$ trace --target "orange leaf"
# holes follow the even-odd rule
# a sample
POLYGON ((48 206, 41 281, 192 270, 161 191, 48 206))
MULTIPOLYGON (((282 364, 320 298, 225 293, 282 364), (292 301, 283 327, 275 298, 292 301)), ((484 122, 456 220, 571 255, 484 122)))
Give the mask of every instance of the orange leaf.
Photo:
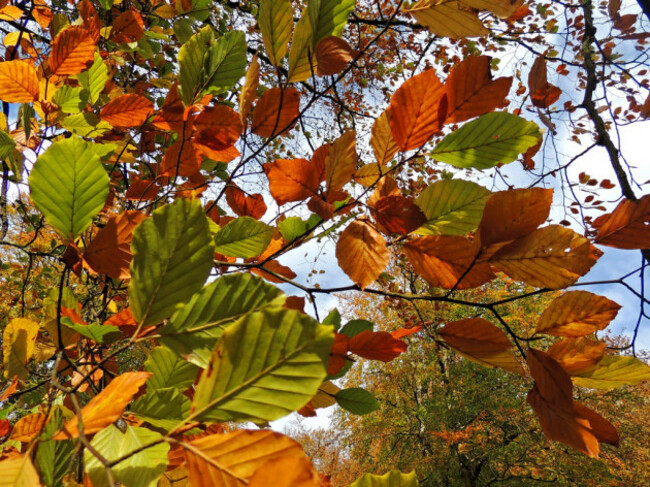
POLYGON ((447 344, 468 359, 489 367, 499 367, 512 372, 523 375, 522 368, 512 351, 512 344, 504 332, 488 321, 482 318, 470 318, 448 323, 439 330, 439 334, 447 344))
POLYGON ((407 234, 415 230, 427 222, 427 218, 417 205, 412 200, 402 196, 387 196, 379 199, 371 210, 371 213, 380 227, 384 229, 389 233, 407 234))
POLYGON ((359 219, 352 222, 341 234, 336 246, 336 255, 340 268, 363 290, 377 279, 388 263, 390 255, 383 237, 364 219, 359 219))
POLYGON ((163 130, 172 130, 180 134, 186 130, 187 122, 187 116, 188 112, 182 102, 178 93, 178 84, 174 83, 168 92, 161 110, 156 113, 152 121, 155 126, 163 130))
POLYGON ((330 354, 330 360, 327 372, 330 375, 336 375, 346 364, 349 348, 349 338, 347 335, 335 332, 333 345, 330 354))
POLYGON ((211 147, 212 140, 207 140, 201 133, 199 136, 193 139, 193 146, 200 158, 204 156, 216 162, 228 163, 235 159, 241 155, 237 148, 233 145, 225 149, 215 149, 211 147))
POLYGON ((140 14, 132 7, 130 9, 120 14, 113 23, 110 38, 110 40, 119 43, 126 43, 137 42, 144 34, 144 23, 140 14))
POLYGON ((125 194, 125 198, 129 200, 142 201, 151 201, 156 197, 161 187, 153 180, 143 180, 138 177, 136 177, 130 184, 128 189, 125 194))
POLYGON ((7 399, 17 391, 18 385, 18 376, 14 376, 11 382, 0 395, 0 402, 4 401, 7 399))
POLYGON ((241 124, 245 127, 247 124, 247 119, 252 107, 252 103, 256 99, 259 82, 259 77, 260 67, 257 55, 254 55, 248 68, 246 74, 244 85, 240 93, 239 102, 239 107, 241 124))
POLYGON ((65 29, 56 36, 51 45, 51 50, 49 58, 49 66, 52 73, 58 75, 73 75, 78 74, 85 70, 94 60, 95 42, 90 34, 85 28, 77 26, 73 26, 65 29))
POLYGON ((286 133, 294 126, 298 118, 300 94, 296 89, 292 87, 285 90, 276 87, 265 91, 261 98, 256 105, 253 115, 251 128, 252 132, 263 137, 272 137, 286 133))
POLYGON ((325 165, 326 183, 328 191, 336 191, 342 189, 352 178, 356 170, 356 166, 358 157, 356 150, 356 131, 351 130, 346 132, 334 141, 329 148, 325 161, 325 165))
POLYGON ((314 195, 319 187, 318 174, 314 171, 311 163, 305 159, 278 159, 271 163, 267 163, 263 166, 269 181, 269 187, 271 194, 279 206, 288 202, 300 201, 314 195))
POLYGON ((286 281, 266 271, 266 269, 282 276, 288 279, 294 279, 297 275, 292 269, 279 263, 277 260, 270 260, 264 264, 264 266, 260 268, 252 268, 251 271, 256 274, 271 282, 282 284, 286 282, 286 281))
MULTIPOLYGON (((86 404, 81 411, 84 434, 88 435, 97 432, 110 425, 119 419, 127 406, 143 384, 153 375, 148 372, 126 372, 113 379, 108 386, 86 404)), ((75 415, 72 419, 68 421, 60 432, 55 435, 53 439, 77 438, 79 434, 78 416, 75 415)))
POLYGON ((445 91, 448 103, 446 123, 458 123, 508 105, 507 97, 512 83, 512 77, 504 77, 493 80, 490 67, 491 58, 487 56, 470 56, 453 68, 445 83, 445 91))
POLYGON ((397 184, 393 178, 389 176, 383 176, 379 181, 375 187, 375 191, 371 194, 367 201, 367 206, 374 207, 381 198, 391 196, 398 196, 401 194, 397 185, 397 184))
MULTIPOLYGON (((4 419, 3 419, 1 420, 0 421, 0 438, 1 438, 8 434, 11 428, 11 426, 8 420, 4 419)), ((315 415, 315 410, 314 413, 315 415)))
POLYGON ((249 216, 256 219, 260 218, 265 214, 267 207, 261 194, 256 194, 248 195, 238 187, 232 185, 227 187, 225 193, 227 203, 238 216, 249 216))
POLYGON ((153 112, 153 103, 142 95, 134 94, 124 94, 112 100, 101 109, 100 114, 100 118, 105 121, 116 127, 137 127, 143 124, 153 112))
POLYGON ((315 54, 317 62, 317 74, 322 76, 339 74, 354 57, 355 52, 345 40, 339 37, 333 36, 329 36, 320 40, 317 45, 315 50, 315 54))
POLYGON ((20 60, 0 62, 0 100, 10 103, 28 103, 38 99, 39 95, 39 82, 36 71, 29 62, 20 60))
POLYGON ((494 243, 510 241, 529 234, 547 220, 552 202, 553 189, 531 188, 496 192, 487 200, 479 228, 481 243, 485 248, 494 243))
POLYGON ((326 162, 329 151, 331 147, 331 143, 326 143, 315 150, 313 155, 311 159, 312 167, 312 171, 316 172, 318 176, 318 183, 326 181, 326 162))
POLYGON ((245 487, 250 479, 258 469, 268 461, 276 461, 284 457, 306 458, 301 446, 291 438, 270 430, 238 430, 228 433, 210 435, 191 440, 188 446, 192 449, 186 449, 184 453, 186 458, 189 484, 193 487, 211 487, 216 486, 245 487))
POLYGON ((606 328, 616 316, 621 306, 608 298, 584 291, 571 291, 565 293, 553 301, 541 316, 536 326, 535 333, 569 337, 578 337, 590 334, 596 331, 606 328))
POLYGON ((190 140, 178 140, 169 147, 163 157, 161 167, 162 173, 174 177, 176 176, 189 177, 199 174, 202 158, 202 154, 197 146, 190 140))
POLYGON ((0 20, 12 21, 16 21, 20 19, 23 14, 23 10, 22 10, 16 6, 12 5, 8 5, 0 8, 0 20))
POLYGON ((538 389, 540 395, 549 403, 560 409, 573 410, 573 385, 571 379, 558 362, 545 352, 530 348, 527 355, 527 362, 532 376, 538 389))
POLYGON ((216 150, 221 150, 226 149, 234 144, 238 139, 242 131, 242 127, 240 117, 232 108, 224 105, 217 105, 206 108, 193 119, 193 129, 201 133, 201 137, 211 141, 210 147, 216 150))
POLYGON ((424 326, 420 325, 419 325, 408 328, 400 328, 391 332, 392 336, 397 339, 405 337, 416 333, 422 330, 424 326))
POLYGON ((365 330, 349 339, 349 348, 350 352, 367 359, 388 362, 392 360, 401 354, 408 348, 408 344, 394 337, 389 333, 384 331, 374 332, 370 330, 365 330))
POLYGON ((646 195, 637 201, 623 199, 612 213, 600 216, 592 224, 598 231, 594 241, 599 244, 624 249, 643 249, 650 248, 650 195, 646 195))
POLYGON ((99 40, 101 28, 103 27, 103 23, 100 18, 94 6, 90 0, 83 0, 77 4, 80 16, 83 21, 83 25, 89 33, 95 43, 99 40))
POLYGON ((478 242, 461 236, 428 236, 412 240, 403 246, 404 253, 412 265, 416 273, 423 277, 430 285, 435 287, 465 289, 477 287, 495 278, 490 266, 485 263, 474 263, 479 249, 478 242))
POLYGON ((585 337, 580 338, 568 338, 558 341, 549 348, 547 352, 552 358, 556 360, 569 375, 575 375, 585 373, 593 370, 604 356, 607 344, 585 337))
POLYGON ((288 456, 266 461, 260 468, 255 471, 248 484, 249 487, 266 487, 270 486, 279 487, 320 487, 321 483, 319 477, 308 458, 303 458, 288 456))
POLYGON ((546 61, 543 56, 538 56, 533 64, 529 73, 528 82, 530 92, 533 105, 542 108, 548 107, 557 101, 561 94, 561 89, 547 82, 547 72, 546 61))
POLYGON ((96 272, 100 274, 105 274, 114 279, 130 279, 130 271, 129 267, 132 259, 131 247, 132 233, 135 227, 145 219, 146 215, 137 211, 126 211, 109 219, 105 226, 100 230, 85 251, 83 257, 86 263, 96 272))
POLYGON ((130 309, 128 307, 106 320, 104 324, 109 325, 120 327, 136 327, 137 323, 133 317, 130 309))
POLYGON ((427 142, 435 133, 439 132, 444 121, 447 110, 444 88, 432 69, 427 70, 412 77, 401 85, 391 98, 390 109, 390 128, 395 141, 402 151, 418 148, 427 142))
POLYGON ((17 421, 13 428, 10 437, 11 440, 27 443, 31 441, 36 436, 40 434, 45 423, 46 417, 43 413, 36 413, 24 417, 17 421))
POLYGON ((372 136, 370 142, 378 164, 384 165, 390 162, 399 150, 399 148, 393 137, 390 126, 390 108, 387 108, 375 121, 372 128, 372 136))

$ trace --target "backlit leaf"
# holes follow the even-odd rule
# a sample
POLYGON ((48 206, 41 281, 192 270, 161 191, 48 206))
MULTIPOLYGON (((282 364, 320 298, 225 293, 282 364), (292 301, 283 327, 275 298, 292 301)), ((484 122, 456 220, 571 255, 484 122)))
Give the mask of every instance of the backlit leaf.
POLYGON ((39 157, 29 178, 31 198, 44 215, 47 221, 58 230, 61 235, 71 240, 75 238, 91 224, 93 218, 104 206, 109 190, 109 179, 92 144, 77 137, 72 137, 54 143, 39 157))
POLYGON ((360 288, 364 289, 377 279, 388 263, 390 255, 383 237, 365 220, 355 220, 341 233, 336 246, 336 256, 340 267, 360 288))
POLYGON ((133 233, 132 245, 133 259, 131 265, 131 281, 129 287, 130 304, 133 315, 137 322, 143 325, 156 323, 170 316, 179 305, 189 299, 196 291, 200 290, 209 274, 213 263, 214 244, 209 229, 208 222, 200 201, 181 198, 154 211, 151 217, 142 222, 133 233))
POLYGON ((16 376, 22 379, 27 379, 29 372, 26 366, 33 354, 37 335, 39 330, 39 324, 31 319, 23 318, 14 318, 4 327, 2 338, 4 376, 8 378, 16 376))
POLYGON ((293 9, 290 0, 264 0, 260 2, 260 6, 258 22, 262 33, 264 45, 268 56, 271 62, 274 66, 278 66, 286 54, 293 27, 293 9))
POLYGON ((393 470, 383 475, 376 475, 368 473, 365 474, 354 482, 350 487, 418 487, 419 484, 415 470, 408 473, 403 473, 398 470, 393 470))
POLYGON ((567 338, 559 341, 552 345, 547 351, 548 355, 555 359, 569 375, 574 375, 588 372, 594 369, 604 356, 606 347, 606 343, 595 340, 585 337, 579 338, 567 338))
POLYGON ((349 344, 349 351, 354 354, 367 359, 388 362, 394 359, 406 350, 408 346, 406 342, 394 338, 390 333, 381 331, 375 332, 371 330, 364 330, 350 337, 349 344))
POLYGON ((93 62, 95 50, 95 42, 87 30, 78 26, 73 26, 67 28, 58 34, 52 42, 49 60, 49 66, 53 74, 60 75, 74 75, 82 72, 93 62))
POLYGON ((289 61, 288 78, 290 82, 297 82, 307 80, 317 68, 311 64, 315 63, 314 48, 314 35, 309 17, 309 9, 306 5, 301 12, 300 18, 296 24, 290 49, 289 56, 289 61))
POLYGON ((466 37, 482 36, 490 33, 483 25, 475 12, 469 7, 460 1, 450 0, 420 0, 407 9, 403 10, 413 15, 420 24, 427 26, 432 33, 442 37, 449 37, 453 39, 460 39, 466 37))
POLYGON ((401 85, 391 97, 389 122, 393 137, 402 152, 418 148, 427 142, 435 133, 439 132, 446 115, 447 107, 444 95, 444 88, 432 69, 428 69, 423 72, 412 77, 401 85))
POLYGON ((602 359, 595 368, 590 371, 578 373, 574 379, 574 383, 579 386, 595 389, 602 389, 606 390, 626 385, 634 385, 644 381, 650 380, 650 367, 642 361, 634 357, 621 356, 617 355, 610 355, 602 359))
POLYGON ((5 459, 0 462, 0 487, 39 487, 42 485, 37 472, 32 462, 29 454, 24 454, 14 458, 5 459))
POLYGON ((602 245, 625 249, 643 249, 650 248, 650 195, 646 195, 637 201, 623 199, 612 213, 600 216, 592 224, 597 230, 595 242, 602 245))
POLYGON ((125 94, 114 99, 102 108, 100 112, 100 118, 105 121, 116 127, 137 127, 143 124, 153 112, 153 104, 148 99, 141 95, 135 94, 125 94))
POLYGON ((524 2, 524 0, 461 0, 461 2, 479 10, 487 10, 504 19, 513 15, 516 11, 524 2))
POLYGON ((388 164, 399 150, 399 148, 392 135, 390 124, 390 109, 386 109, 375 121, 372 128, 372 134, 370 142, 378 164, 383 165, 388 164))
POLYGON ((194 383, 198 373, 198 369, 194 364, 182 359, 179 355, 163 345, 153 349, 150 353, 144 365, 146 371, 150 372, 154 375, 147 381, 147 390, 150 391, 158 389, 173 388, 184 390, 194 383))
POLYGON ((214 43, 209 48, 204 63, 204 78, 201 83, 199 94, 209 93, 214 95, 222 93, 230 89, 244 76, 247 62, 246 54, 247 46, 244 32, 233 30, 222 36, 214 43))
POLYGON ((356 165, 358 157, 356 150, 356 131, 352 130, 344 133, 332 143, 327 154, 325 162, 326 182, 328 191, 336 191, 342 189, 344 185, 350 181, 356 170, 356 165))
POLYGON ((332 327, 320 325, 311 318, 294 310, 282 309, 268 310, 247 314, 224 331, 212 355, 209 366, 201 376, 197 385, 192 407, 193 416, 203 421, 256 420, 275 420, 303 407, 316 392, 326 375, 326 369, 333 340, 332 327))
POLYGON ((257 257, 266 249, 270 242, 273 234, 273 228, 268 225, 253 218, 245 216, 237 218, 229 223, 216 234, 214 239, 215 243, 215 251, 228 256, 247 258, 257 257))
POLYGON ((29 62, 21 60, 8 61, 0 62, 0 100, 9 103, 28 103, 38 99, 39 93, 39 82, 36 71, 29 62))
POLYGON ((542 108, 546 108, 550 106, 558 100, 561 93, 560 89, 547 81, 547 70, 546 59, 542 56, 538 56, 532 66, 528 78, 528 84, 533 105, 542 108))
POLYGON ((346 41, 339 37, 329 36, 320 40, 316 46, 315 55, 317 62, 317 73, 321 76, 335 75, 341 72, 354 57, 354 51, 346 41))
POLYGON ((286 89, 278 88, 273 88, 265 91, 261 98, 257 103, 254 110, 251 128, 252 132, 263 137, 272 137, 286 133, 294 126, 299 114, 299 106, 300 94, 295 88, 291 87, 286 89))
POLYGON ((313 164, 305 159, 278 159, 273 162, 264 164, 264 169, 269 180, 269 191, 279 206, 288 202, 299 201, 303 200, 315 195, 319 185, 318 174, 314 169, 313 164))
POLYGON ((249 483, 249 487, 266 487, 270 485, 277 487, 321 487, 321 482, 319 476, 310 462, 307 458, 287 457, 282 457, 275 460, 269 460, 257 470, 251 478, 249 483))
POLYGON ((239 96, 239 109, 242 125, 244 128, 247 124, 248 115, 251 111, 252 105, 257 96, 257 91, 259 83, 259 75, 260 67, 258 57, 254 56, 246 72, 245 81, 239 96))
POLYGON ((308 3, 308 15, 311 25, 313 34, 312 43, 312 53, 318 42, 328 36, 336 36, 340 35, 346 25, 348 16, 355 6, 357 0, 313 0, 308 3))
POLYGON ((380 228, 388 233, 408 234, 422 226, 427 220, 426 216, 413 201, 403 196, 387 196, 379 199, 371 210, 371 213, 377 222, 380 228))
POLYGON ((603 296, 599 296, 585 291, 570 291, 555 299, 543 313, 536 326, 535 333, 543 333, 549 335, 572 337, 578 337, 588 335, 596 331, 604 329, 616 316, 621 306, 613 301, 603 296))
POLYGON ((538 126, 517 116, 504 112, 494 112, 485 114, 448 135, 436 145, 430 156, 437 160, 461 168, 467 168, 471 167, 481 169, 492 167, 500 163, 505 164, 514 161, 518 155, 537 144, 542 135, 538 126))

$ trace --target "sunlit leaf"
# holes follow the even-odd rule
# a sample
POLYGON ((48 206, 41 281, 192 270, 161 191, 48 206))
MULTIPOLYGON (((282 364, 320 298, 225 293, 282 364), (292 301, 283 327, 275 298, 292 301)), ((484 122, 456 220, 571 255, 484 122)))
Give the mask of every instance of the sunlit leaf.
POLYGON ((631 357, 615 355, 605 356, 598 364, 597 367, 588 372, 579 373, 574 379, 574 383, 582 387, 607 390, 625 385, 634 385, 650 379, 650 366, 635 357, 631 357))
POLYGON ((404 11, 411 14, 421 24, 427 26, 432 33, 442 37, 448 37, 455 39, 487 35, 490 32, 485 28, 475 12, 468 6, 459 1, 452 0, 448 1, 434 0, 420 0, 404 11))
POLYGON ((356 170, 357 157, 356 146, 356 131, 352 130, 346 132, 334 141, 331 145, 327 154, 325 162, 326 183, 329 191, 336 191, 342 189, 344 185, 350 181, 356 170))
POLYGON ((24 454, 15 458, 5 459, 0 462, 0 487, 39 487, 42 485, 37 472, 30 458, 30 454, 24 454))
POLYGON ((418 487, 419 483, 418 482, 416 473, 414 470, 408 473, 403 473, 398 470, 393 470, 383 475, 376 475, 368 473, 365 474, 354 482, 350 487, 418 487))
POLYGON ((266 249, 270 242, 273 234, 273 228, 262 222, 250 217, 240 217, 230 222, 217 233, 214 238, 215 246, 215 251, 228 256, 247 258, 257 257, 266 249))
POLYGON ((579 374, 593 370, 605 355, 606 343, 584 337, 578 338, 567 338, 559 341, 552 345, 547 351, 550 356, 556 360, 569 375, 579 374))
POLYGON ((49 66, 53 74, 60 75, 73 75, 83 72, 94 60, 95 46, 95 42, 86 29, 78 26, 72 26, 64 30, 57 35, 52 42, 49 60, 49 66))
POLYGON ((305 159, 278 159, 273 162, 264 164, 264 169, 269 180, 269 189, 271 194, 279 206, 288 202, 299 201, 303 200, 315 195, 319 185, 318 174, 314 169, 313 164, 305 159))
POLYGON ((244 128, 247 124, 248 115, 251 111, 252 105, 257 96, 257 91, 259 83, 259 75, 260 67, 258 57, 254 56, 246 72, 245 81, 239 96, 239 109, 242 125, 244 128))
POLYGON ((150 391, 158 389, 173 388, 184 390, 194 383, 198 373, 198 368, 193 364, 183 359, 176 353, 164 346, 160 346, 152 349, 144 365, 146 371, 150 372, 154 375, 147 381, 147 390, 150 391))
POLYGON ((385 165, 390 162, 399 150, 399 148, 392 135, 390 124, 390 110, 386 109, 375 121, 372 128, 372 136, 370 142, 378 164, 385 165))
POLYGON ((355 220, 341 233, 336 246, 336 256, 340 267, 360 288, 364 289, 374 282, 389 262, 389 253, 384 238, 365 220, 355 220))
POLYGON ((114 99, 102 108, 100 112, 100 118, 105 121, 116 127, 137 127, 143 124, 153 112, 153 104, 148 99, 141 95, 135 94, 125 94, 114 99))
POLYGON ((0 100, 10 103, 28 103, 33 101, 39 97, 39 82, 36 71, 32 65, 26 61, 21 60, 5 61, 0 63, 0 100))
POLYGON ((260 2, 259 18, 258 20, 263 39, 264 45, 269 59, 274 66, 278 66, 286 54, 293 27, 293 9, 290 0, 276 0, 272 1, 264 1, 260 2))
POLYGON ((322 485, 319 476, 310 462, 307 458, 289 457, 282 457, 275 460, 268 460, 260 468, 256 470, 249 483, 249 487, 265 487, 272 485, 279 487, 319 487, 322 485))
POLYGON ((349 351, 354 354, 367 359, 389 362, 398 356, 406 350, 408 346, 406 342, 394 338, 390 333, 382 331, 374 332, 371 330, 364 330, 352 336, 349 341, 349 351))
POLYGON ((39 330, 39 324, 31 319, 23 318, 14 318, 5 326, 2 336, 3 360, 4 376, 8 378, 16 376, 22 379, 27 379, 29 372, 26 366, 33 354, 37 335, 39 330))
POLYGON ((299 113, 299 106, 300 94, 295 88, 291 87, 286 89, 274 88, 265 91, 261 98, 257 103, 253 112, 253 116, 251 128, 252 132, 263 137, 272 137, 284 134, 292 128, 297 120, 299 113))
POLYGON ((625 198, 612 213, 600 216, 592 224, 597 230, 595 242, 602 245, 625 249, 643 249, 650 248, 650 195, 645 195, 636 202, 625 198))

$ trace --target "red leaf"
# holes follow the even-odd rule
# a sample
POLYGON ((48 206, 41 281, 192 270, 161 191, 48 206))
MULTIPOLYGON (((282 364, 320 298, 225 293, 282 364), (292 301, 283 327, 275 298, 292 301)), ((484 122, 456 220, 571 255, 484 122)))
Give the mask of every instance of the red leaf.
POLYGON ((370 330, 365 330, 349 339, 349 346, 350 352, 367 359, 389 362, 401 354, 408 348, 408 344, 393 337, 390 333, 381 331, 379 332, 374 332, 370 330))

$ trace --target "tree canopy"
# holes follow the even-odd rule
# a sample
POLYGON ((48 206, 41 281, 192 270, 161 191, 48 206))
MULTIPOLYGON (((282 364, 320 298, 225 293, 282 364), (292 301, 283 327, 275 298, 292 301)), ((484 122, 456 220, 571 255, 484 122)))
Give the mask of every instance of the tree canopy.
MULTIPOLYGON (((325 484, 297 442, 267 427, 296 410, 308 415, 333 402, 356 415, 368 414, 380 407, 375 397, 362 387, 339 388, 336 383, 356 360, 399 361, 413 339, 435 348, 443 358, 450 350, 484 366, 510 373, 547 438, 597 458, 603 444, 619 445, 616 419, 577 399, 577 387, 606 390, 650 380, 650 367, 637 356, 647 319, 644 279, 650 257, 650 201, 640 136, 650 116, 647 2, 483 0, 312 0, 300 1, 152 0, 0 1, 0 73, 2 185, 0 199, 2 370, 5 381, 0 393, 0 486, 311 485, 325 484), (357 318, 344 323, 323 299, 344 290, 399 301, 409 319, 390 333, 357 318), (601 335, 624 306, 625 317, 635 315, 628 342, 607 345, 601 335), (530 323, 502 313, 503 305, 543 297, 548 305, 530 323), (422 310, 449 303, 459 312, 431 322, 422 310), (518 283, 497 299, 484 297, 505 279, 518 283), (396 281, 389 271, 393 265, 411 274, 410 282, 396 281), (588 275, 599 259, 617 255, 603 270, 588 275)), ((364 475, 352 485, 416 485, 418 472, 386 472, 384 476, 364 475)))

